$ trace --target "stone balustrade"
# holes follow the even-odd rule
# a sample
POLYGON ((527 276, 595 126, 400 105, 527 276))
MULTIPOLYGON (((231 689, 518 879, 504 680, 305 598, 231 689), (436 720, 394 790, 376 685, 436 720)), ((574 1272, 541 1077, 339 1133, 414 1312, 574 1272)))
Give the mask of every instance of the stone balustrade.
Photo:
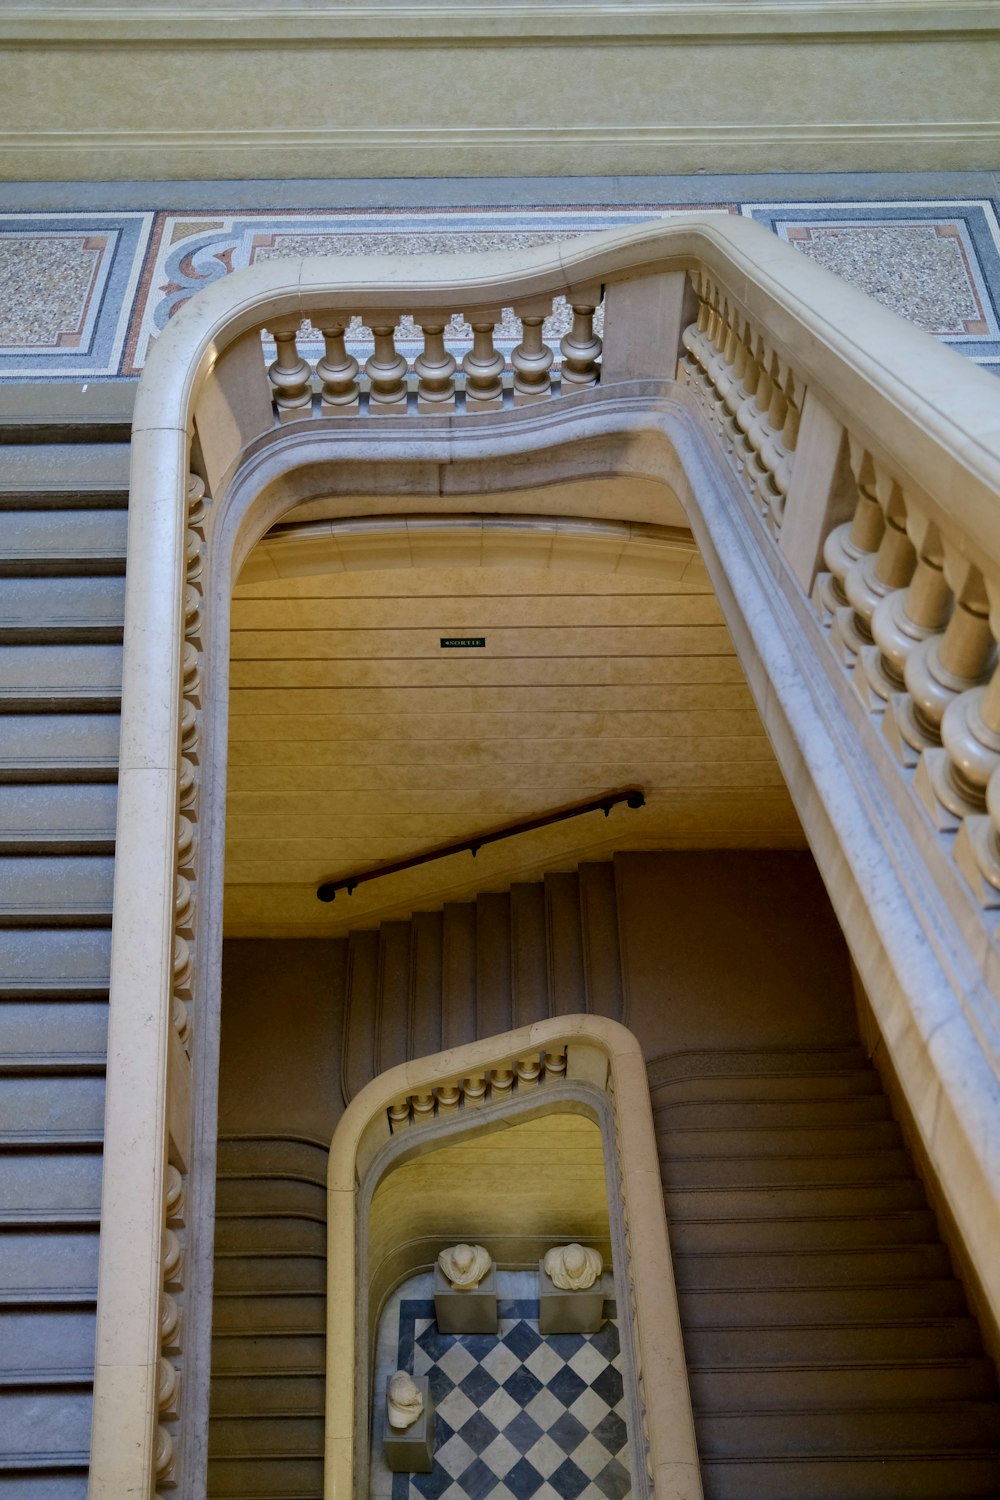
POLYGON ((463 1077, 450 1078, 417 1092, 400 1097, 386 1106, 390 1129, 395 1132, 407 1126, 428 1123, 436 1117, 452 1113, 460 1109, 473 1109, 490 1102, 508 1098, 544 1083, 565 1078, 567 1065, 566 1047, 562 1045, 500 1061, 489 1068, 463 1077))
MULTIPOLYGON (((844 426, 840 481, 850 516, 817 532, 822 556, 810 597, 833 651, 885 737, 935 830, 950 841, 952 857, 987 913, 1000 907, 1000 562, 983 566, 976 538, 882 456, 869 451, 861 437, 844 426)), ((704 270, 691 273, 699 316, 684 332, 678 376, 690 389, 739 480, 775 541, 779 541, 792 485, 806 385, 777 344, 753 324, 713 278, 704 270)))
POLYGON ((595 330, 603 291, 599 283, 571 291, 566 299, 573 323, 558 343, 559 362, 545 325, 563 302, 550 295, 515 303, 512 310, 520 324, 521 336, 506 356, 497 344, 497 330, 503 320, 503 307, 477 308, 456 316, 448 309, 418 309, 404 319, 422 339, 422 349, 409 361, 402 348, 400 312, 343 310, 311 315, 309 324, 285 318, 267 324, 266 331, 275 343, 275 356, 267 371, 275 412, 283 423, 313 415, 325 416, 478 413, 534 403, 596 385, 600 381, 602 340, 595 330), (326 350, 313 367, 300 351, 320 335, 326 350), (362 365, 346 345, 349 335, 355 348, 368 339, 374 350, 362 365))

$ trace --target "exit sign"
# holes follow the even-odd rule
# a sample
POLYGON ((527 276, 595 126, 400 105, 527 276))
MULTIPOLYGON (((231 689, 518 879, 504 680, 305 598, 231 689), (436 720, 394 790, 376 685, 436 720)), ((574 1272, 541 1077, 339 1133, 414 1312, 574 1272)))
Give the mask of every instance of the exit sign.
POLYGON ((444 649, 485 648, 486 640, 484 636, 451 636, 440 638, 440 647, 444 649))

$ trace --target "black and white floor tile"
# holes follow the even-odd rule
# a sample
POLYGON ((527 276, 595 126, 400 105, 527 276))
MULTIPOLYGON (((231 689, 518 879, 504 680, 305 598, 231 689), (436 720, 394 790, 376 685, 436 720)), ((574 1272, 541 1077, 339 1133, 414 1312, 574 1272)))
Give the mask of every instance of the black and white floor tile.
POLYGON ((624 1500, 632 1493, 620 1343, 615 1318, 608 1319, 596 1335, 539 1335, 536 1277, 528 1272, 499 1273, 500 1322, 497 1336, 441 1335, 435 1322, 430 1276, 419 1276, 404 1284, 387 1305, 380 1328, 374 1390, 380 1393, 395 1368, 428 1378, 435 1409, 434 1469, 429 1475, 390 1475, 380 1455, 385 1408, 376 1395, 371 1480, 371 1500, 581 1500, 624 1500))

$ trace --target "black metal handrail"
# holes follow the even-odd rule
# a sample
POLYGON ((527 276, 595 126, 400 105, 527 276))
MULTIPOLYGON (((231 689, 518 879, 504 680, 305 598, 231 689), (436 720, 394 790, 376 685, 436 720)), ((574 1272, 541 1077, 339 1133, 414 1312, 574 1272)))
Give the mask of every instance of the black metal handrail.
POLYGON ((603 811, 606 818, 614 806, 624 804, 635 810, 646 805, 642 788, 633 787, 605 793, 596 798, 545 813, 534 818, 481 833, 460 842, 437 847, 405 859, 381 865, 341 879, 326 881, 318 886, 316 894, 319 901, 332 902, 338 891, 345 890, 350 895, 360 884, 456 854, 468 851, 474 858, 483 846, 592 812, 603 811))

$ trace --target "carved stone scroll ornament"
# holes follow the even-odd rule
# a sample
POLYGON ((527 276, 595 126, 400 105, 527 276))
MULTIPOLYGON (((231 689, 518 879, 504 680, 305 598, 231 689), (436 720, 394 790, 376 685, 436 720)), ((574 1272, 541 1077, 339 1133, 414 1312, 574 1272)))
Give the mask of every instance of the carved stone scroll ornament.
POLYGON ((423 1396, 418 1386, 409 1374, 404 1371, 397 1371, 389 1381, 387 1395, 387 1410, 390 1427, 396 1430, 404 1430, 414 1424, 420 1417, 424 1407, 423 1396))
POLYGON ((544 1255, 543 1266, 546 1274, 555 1286, 562 1290, 586 1290, 593 1286, 602 1272, 602 1257, 596 1250, 574 1243, 569 1245, 553 1247, 544 1255))
POLYGON ((477 1245, 460 1244, 439 1252, 438 1263, 442 1272, 449 1282, 453 1290, 474 1290, 487 1274, 491 1265, 491 1257, 484 1247, 477 1245))

